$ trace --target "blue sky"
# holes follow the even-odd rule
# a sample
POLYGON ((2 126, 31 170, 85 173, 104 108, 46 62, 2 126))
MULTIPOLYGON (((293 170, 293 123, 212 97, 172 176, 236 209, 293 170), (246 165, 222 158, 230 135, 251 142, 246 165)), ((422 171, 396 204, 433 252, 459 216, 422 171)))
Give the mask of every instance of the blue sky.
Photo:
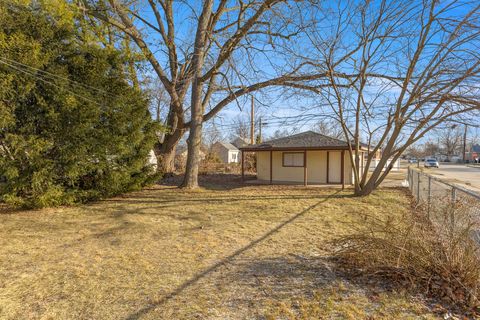
MULTIPOLYGON (((306 97, 300 94, 292 95, 283 95, 280 89, 268 89, 254 94, 256 102, 256 114, 261 116, 263 121, 270 124, 263 129, 264 136, 270 135, 277 130, 286 129, 300 131, 308 130, 329 111, 317 109, 318 118, 307 116, 313 112, 309 109, 319 103, 319 100, 306 97), (304 119, 299 122, 298 116, 304 119)), ((232 130, 231 124, 239 117, 250 118, 250 97, 241 97, 236 103, 232 103, 222 110, 213 121, 221 132, 228 136, 232 130)), ((255 55, 255 63, 250 70, 248 65, 242 65, 242 70, 246 75, 256 68, 264 79, 275 72, 273 66, 278 67, 285 63, 285 57, 281 57, 275 54, 275 49, 271 47, 268 53, 259 53, 255 55)), ((191 44, 194 30, 192 24, 191 14, 184 5, 177 5, 174 12, 176 23, 176 39, 179 44, 184 41, 191 44)), ((147 4, 144 4, 140 11, 143 17, 154 22, 152 13, 147 4)), ((149 40, 151 46, 155 48, 154 44, 159 42, 159 37, 153 34, 149 40)), ((296 40, 295 45, 301 47, 306 43, 303 39, 296 40)), ((156 55, 159 60, 165 62, 164 55, 157 53, 156 55)), ((236 57, 241 62, 244 52, 238 52, 236 57)), ((315 13, 305 11, 303 18, 315 13)), ((324 27, 328 30, 330 21, 326 20, 324 27)), ((188 2, 191 6, 199 5, 199 2, 188 2)), ((336 2, 329 2, 333 11, 336 2)), ((471 129, 471 135, 476 134, 478 130, 471 129)), ((433 139, 429 135, 422 141, 433 139)), ((212 123, 206 125, 207 132, 212 124, 212 123)), ((348 36, 344 39, 348 42, 348 36)), ((193 9, 198 11, 198 7, 193 9)))

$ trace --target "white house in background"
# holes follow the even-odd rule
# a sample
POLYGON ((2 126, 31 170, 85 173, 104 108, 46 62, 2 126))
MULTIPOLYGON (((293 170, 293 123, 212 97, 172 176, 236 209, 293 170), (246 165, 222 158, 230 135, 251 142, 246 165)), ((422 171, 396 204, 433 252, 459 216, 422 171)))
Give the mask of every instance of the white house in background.
MULTIPOLYGON (((373 158, 370 164, 369 170, 374 170, 377 166, 380 160, 379 158, 373 158)), ((391 171, 396 171, 400 170, 400 161, 398 158, 396 161, 392 163, 392 167, 391 171)), ((388 159, 382 171, 386 169, 390 164, 392 161, 392 159, 388 159)))
POLYGON ((232 144, 227 142, 221 142, 219 141, 212 145, 211 150, 211 152, 217 154, 220 159, 223 163, 239 163, 240 161, 240 150, 232 144))
POLYGON ((153 169, 155 172, 157 169, 157 158, 153 149, 151 150, 150 150, 147 161, 148 165, 150 165, 153 169))

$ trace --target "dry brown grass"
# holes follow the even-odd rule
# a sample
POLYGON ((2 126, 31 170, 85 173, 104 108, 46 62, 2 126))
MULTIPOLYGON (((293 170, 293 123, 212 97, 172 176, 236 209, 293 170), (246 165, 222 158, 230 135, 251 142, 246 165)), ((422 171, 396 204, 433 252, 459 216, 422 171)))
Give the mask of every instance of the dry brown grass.
POLYGON ((183 191, 171 186, 156 186, 134 193, 84 206, 0 214, 0 319, 166 319, 307 319, 328 318, 332 319, 389 318, 429 318, 433 316, 422 302, 405 294, 359 286, 340 276, 328 258, 326 243, 335 237, 345 233, 349 225, 356 224, 366 211, 383 216, 407 211, 409 200, 402 191, 391 189, 381 190, 368 197, 359 199, 350 197, 351 192, 319 188, 252 186, 239 188, 236 184, 219 185, 211 182, 208 189, 192 192, 183 191))
POLYGON ((364 276, 389 278, 405 288, 419 292, 423 292, 455 307, 456 311, 468 317, 476 317, 480 315, 480 304, 479 300, 480 288, 480 250, 478 233, 480 229, 477 212, 473 207, 459 202, 452 205, 448 199, 447 205, 441 206, 437 203, 433 203, 428 213, 426 206, 418 206, 412 211, 395 218, 387 216, 376 216, 366 212, 364 221, 355 226, 356 231, 332 241, 334 249, 334 255, 342 261, 346 269, 354 269, 364 276))

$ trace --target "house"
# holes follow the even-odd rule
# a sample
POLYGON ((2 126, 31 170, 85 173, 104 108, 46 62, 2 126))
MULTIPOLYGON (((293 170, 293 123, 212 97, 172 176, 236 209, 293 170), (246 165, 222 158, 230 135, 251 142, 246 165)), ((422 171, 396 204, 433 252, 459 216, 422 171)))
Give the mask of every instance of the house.
POLYGON ((250 142, 246 139, 238 136, 230 143, 232 144, 236 147, 239 148, 244 147, 250 144, 250 142))
MULTIPOLYGON (((282 183, 287 182, 291 183, 316 184, 341 184, 342 186, 353 183, 353 174, 348 151, 348 146, 347 142, 311 131, 305 132, 265 142, 260 144, 241 147, 242 155, 242 179, 244 176, 244 156, 246 152, 256 152, 257 180, 266 181, 270 183, 282 183)), ((361 150, 362 164, 363 162, 364 154, 367 150, 363 144, 361 150)))
POLYGON ((157 158, 153 149, 151 150, 150 151, 147 160, 147 165, 151 166, 154 172, 155 171, 157 170, 157 158))
MULTIPOLYGON (((399 171, 400 169, 400 161, 401 160, 397 159, 392 163, 393 158, 388 158, 382 170, 382 171, 386 170, 387 167, 392 166, 391 171, 399 171)), ((370 163, 369 170, 372 171, 377 167, 381 159, 382 154, 380 150, 378 150, 373 156, 371 161, 370 163)))
POLYGON ((465 159, 470 162, 475 162, 475 159, 478 159, 480 156, 480 145, 476 144, 471 146, 470 151, 465 153, 465 159))
POLYGON ((239 163, 240 161, 240 150, 232 144, 231 143, 218 141, 219 142, 214 143, 211 148, 211 152, 217 154, 223 163, 239 163))

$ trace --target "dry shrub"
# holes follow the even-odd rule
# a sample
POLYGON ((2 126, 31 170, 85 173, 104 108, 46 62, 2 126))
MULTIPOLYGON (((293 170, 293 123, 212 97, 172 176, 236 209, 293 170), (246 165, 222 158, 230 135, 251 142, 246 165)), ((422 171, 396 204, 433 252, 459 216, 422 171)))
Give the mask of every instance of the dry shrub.
POLYGON ((342 262, 344 267, 357 269, 361 274, 369 276, 385 276, 411 289, 420 290, 428 294, 465 309, 478 311, 479 303, 478 299, 480 276, 480 263, 478 239, 474 239, 480 229, 478 218, 474 217, 474 209, 468 205, 457 204, 453 205, 445 205, 440 209, 431 209, 429 215, 425 207, 416 207, 410 212, 402 216, 390 216, 384 219, 367 215, 361 224, 356 226, 353 233, 333 241, 334 255, 342 262))

